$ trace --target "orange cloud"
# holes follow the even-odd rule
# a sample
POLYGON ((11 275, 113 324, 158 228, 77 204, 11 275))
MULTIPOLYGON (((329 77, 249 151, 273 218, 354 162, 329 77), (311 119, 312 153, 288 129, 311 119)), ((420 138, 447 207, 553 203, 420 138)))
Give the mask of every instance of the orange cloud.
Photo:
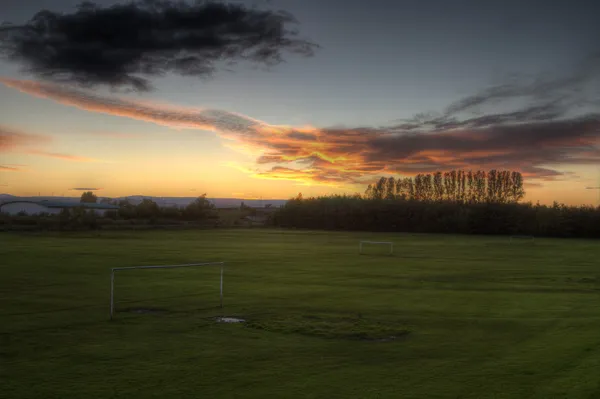
POLYGON ((187 128, 207 130, 214 130, 214 126, 193 115, 197 110, 161 105, 160 108, 140 102, 134 102, 117 98, 110 99, 79 90, 75 90, 57 85, 24 80, 0 78, 0 82, 9 87, 40 98, 52 99, 62 104, 89 111, 132 118, 174 128, 187 128))
MULTIPOLYGON (((533 107, 525 111, 459 119, 449 116, 421 117, 417 120, 397 126, 381 127, 334 128, 298 127, 271 124, 239 114, 218 110, 183 107, 99 96, 92 93, 52 84, 12 79, 0 79, 1 83, 26 93, 89 111, 131 118, 177 129, 191 129, 211 131, 230 141, 228 146, 257 156, 255 170, 233 166, 256 178, 297 181, 303 184, 319 184, 334 186, 363 182, 381 174, 400 174, 411 175, 458 168, 467 169, 486 169, 497 168, 519 170, 527 177, 540 180, 552 180, 566 175, 550 166, 596 164, 600 156, 600 150, 593 148, 600 139, 600 118, 596 113, 569 118, 558 118, 559 113, 549 107, 533 107)), ((90 159, 59 154, 37 152, 38 154, 82 161, 90 159)))
MULTIPOLYGON (((96 160, 90 158, 67 154, 45 151, 33 148, 41 145, 45 145, 51 142, 51 137, 27 133, 1 125, 0 126, 0 152, 6 152, 11 151, 43 156, 71 161, 84 162, 91 162, 96 160)), ((9 171, 17 171, 22 169, 11 166, 3 166, 0 170, 9 171)))
POLYGON ((26 153, 37 155, 64 160, 78 162, 95 162, 96 160, 92 158, 85 157, 68 154, 59 153, 51 152, 36 150, 30 150, 26 153))
POLYGON ((27 133, 21 131, 4 125, 0 125, 0 152, 6 152, 15 150, 32 145, 43 144, 50 142, 50 137, 27 133))

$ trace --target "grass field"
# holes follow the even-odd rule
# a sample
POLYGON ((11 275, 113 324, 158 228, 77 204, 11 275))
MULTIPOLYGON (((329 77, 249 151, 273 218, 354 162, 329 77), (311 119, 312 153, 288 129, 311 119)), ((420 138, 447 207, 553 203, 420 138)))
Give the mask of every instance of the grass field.
POLYGON ((20 235, 4 234, 0 237, 0 398, 532 398, 600 398, 600 245, 599 241, 536 239, 535 244, 520 242, 510 245, 507 237, 484 237, 256 230, 211 230, 207 231, 20 235), (117 315, 109 322, 109 271, 111 267, 226 260, 224 310, 218 308, 218 268, 158 270, 142 270, 118 273, 116 281, 117 315), (370 255, 358 256, 358 240, 394 241, 395 255, 384 256, 385 249, 370 248, 370 255), (244 317, 247 324, 224 324, 213 321, 219 315, 244 317))

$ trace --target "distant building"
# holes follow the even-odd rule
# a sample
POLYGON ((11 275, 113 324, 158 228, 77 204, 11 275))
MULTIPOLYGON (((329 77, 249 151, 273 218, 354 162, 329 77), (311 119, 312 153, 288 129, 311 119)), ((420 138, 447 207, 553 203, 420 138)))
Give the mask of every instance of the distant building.
POLYGON ((12 200, 0 204, 0 212, 9 214, 10 215, 16 215, 20 213, 26 213, 27 215, 46 214, 58 214, 64 209, 76 208, 81 207, 87 210, 92 210, 100 216, 103 216, 106 211, 119 209, 119 207, 114 205, 103 203, 88 203, 66 202, 47 200, 38 201, 20 200, 12 200))

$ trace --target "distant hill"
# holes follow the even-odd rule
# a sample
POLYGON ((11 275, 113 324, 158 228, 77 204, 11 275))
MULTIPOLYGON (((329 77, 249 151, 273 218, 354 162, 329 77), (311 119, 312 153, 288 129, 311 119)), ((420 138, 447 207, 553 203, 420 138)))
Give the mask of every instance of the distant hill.
MULTIPOLYGON (((263 207, 269 204, 274 207, 277 207, 285 204, 288 200, 274 199, 264 199, 260 200, 254 199, 250 200, 246 199, 230 198, 207 198, 218 208, 239 207, 243 203, 248 206, 253 207, 263 207)), ((135 205, 145 199, 150 199, 154 201, 160 206, 171 206, 184 207, 198 197, 157 197, 137 195, 123 197, 111 198, 115 200, 121 200, 126 199, 135 205)), ((37 201, 48 200, 71 202, 79 202, 79 197, 45 196, 21 197, 8 194, 0 194, 0 202, 19 200, 37 201)), ((99 196, 99 200, 106 197, 99 196)))

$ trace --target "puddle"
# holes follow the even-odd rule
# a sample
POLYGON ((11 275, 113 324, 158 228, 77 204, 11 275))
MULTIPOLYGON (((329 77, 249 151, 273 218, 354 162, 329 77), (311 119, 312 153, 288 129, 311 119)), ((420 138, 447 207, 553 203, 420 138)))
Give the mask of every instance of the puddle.
POLYGON ((216 318, 216 321, 222 323, 241 323, 245 322, 245 319, 232 317, 220 317, 216 318))

